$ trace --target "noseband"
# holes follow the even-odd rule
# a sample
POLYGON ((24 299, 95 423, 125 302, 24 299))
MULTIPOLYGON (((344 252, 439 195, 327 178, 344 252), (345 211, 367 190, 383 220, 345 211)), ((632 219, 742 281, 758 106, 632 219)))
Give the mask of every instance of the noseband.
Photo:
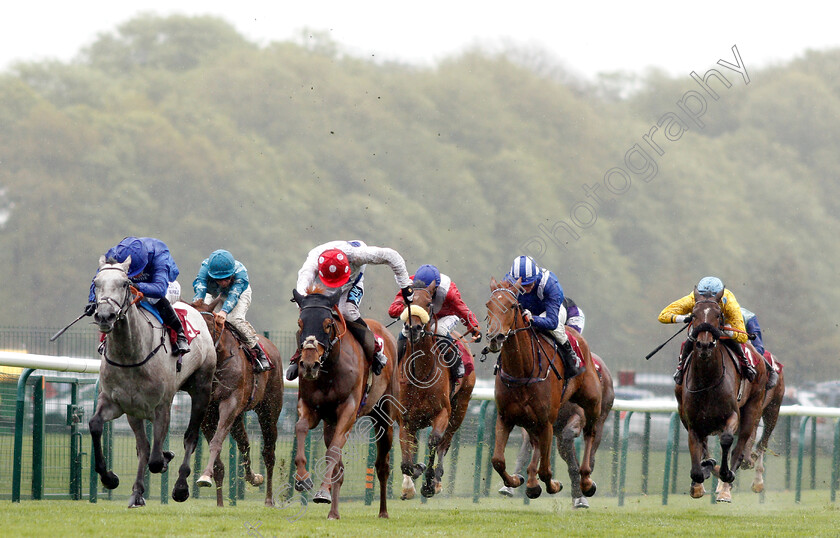
MULTIPOLYGON (((688 334, 688 339, 693 342, 695 342, 698 335, 704 332, 710 332, 713 337, 713 344, 714 346, 724 333, 717 327, 708 322, 704 322, 691 329, 688 334)), ((711 304, 716 305, 717 303, 712 299, 705 299, 696 302, 695 305, 700 304, 711 304)), ((723 314, 722 311, 717 315, 721 326, 723 325, 723 314)))

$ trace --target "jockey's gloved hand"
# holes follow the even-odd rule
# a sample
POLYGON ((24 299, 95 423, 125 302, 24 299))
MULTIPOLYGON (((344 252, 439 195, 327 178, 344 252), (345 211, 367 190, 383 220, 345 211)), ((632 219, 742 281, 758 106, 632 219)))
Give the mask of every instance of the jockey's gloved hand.
POLYGON ((756 340, 757 336, 757 334, 753 333, 749 333, 748 335, 748 339, 752 341, 752 340, 756 340))
POLYGON ((692 319, 692 315, 690 314, 688 315, 676 315, 674 318, 675 323, 689 323, 692 319))
POLYGON ((529 322, 531 321, 533 316, 531 312, 527 309, 524 309, 522 313, 524 319, 529 322))
POLYGON ((474 342, 480 342, 481 340, 482 335, 480 329, 476 328, 471 331, 471 333, 474 337, 474 342))
POLYGON ((84 309, 84 315, 87 316, 91 316, 95 313, 96 309, 96 304, 92 302, 88 303, 84 309))
POLYGON ((413 289, 411 286, 407 286, 403 288, 402 287, 401 291, 403 298, 405 302, 410 303, 413 301, 413 289))

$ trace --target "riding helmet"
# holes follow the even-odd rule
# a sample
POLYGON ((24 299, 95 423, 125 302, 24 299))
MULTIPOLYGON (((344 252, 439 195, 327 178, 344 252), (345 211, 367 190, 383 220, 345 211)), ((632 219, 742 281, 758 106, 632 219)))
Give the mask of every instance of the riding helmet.
POLYGON ((340 249, 333 248, 323 251, 318 259, 318 274, 321 280, 326 286, 335 288, 342 286, 348 282, 351 275, 351 271, 346 254, 340 249))
POLYGON ((226 250, 220 249, 213 252, 208 259, 208 273, 209 277, 218 280, 226 279, 234 274, 235 270, 235 260, 231 253, 226 250))
POLYGON ((707 296, 711 296, 715 295, 723 290, 724 286, 722 282, 719 278, 712 276, 708 276, 701 279, 697 286, 697 290, 700 295, 707 296))
POLYGON ((521 278, 521 285, 528 285, 539 279, 542 271, 536 263, 534 259, 529 256, 519 256, 514 259, 509 275, 510 280, 514 281, 521 278))
POLYGON ((148 252, 143 242, 138 237, 126 237, 106 253, 106 258, 114 258, 117 262, 122 263, 130 256, 131 260, 127 275, 130 278, 136 277, 144 270, 148 262, 148 252))
POLYGON ((440 272, 436 266, 428 264, 424 264, 418 268, 414 275, 414 281, 422 281, 426 286, 434 282, 439 286, 441 282, 440 272))

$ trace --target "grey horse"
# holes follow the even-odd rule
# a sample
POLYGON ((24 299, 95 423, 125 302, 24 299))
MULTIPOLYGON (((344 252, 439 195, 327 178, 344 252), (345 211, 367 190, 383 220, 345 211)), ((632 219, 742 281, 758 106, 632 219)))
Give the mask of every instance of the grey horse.
POLYGON ((189 487, 186 479, 190 473, 190 459, 199 439, 199 429, 208 407, 216 361, 214 344, 201 316, 195 309, 183 303, 178 306, 188 311, 187 321, 196 329, 201 329, 190 344, 190 352, 182 356, 180 372, 166 330, 156 318, 135 304, 139 298, 127 275, 131 259, 127 258, 123 263, 112 263, 103 256, 99 261, 99 271, 94 280, 96 303, 94 319, 101 332, 107 335, 102 349, 103 361, 100 371, 99 394, 95 413, 89 423, 96 469, 105 488, 114 489, 119 485, 119 477, 107 468, 103 454, 101 440, 104 424, 125 414, 135 435, 139 465, 129 504, 129 508, 144 506, 144 477, 146 465, 152 473, 164 473, 175 453, 162 451, 162 444, 168 433, 171 405, 176 391, 183 390, 190 394, 192 403, 190 420, 184 438, 185 455, 172 494, 174 501, 183 502, 189 497, 189 487), (144 428, 144 419, 153 422, 154 443, 151 447, 144 428))

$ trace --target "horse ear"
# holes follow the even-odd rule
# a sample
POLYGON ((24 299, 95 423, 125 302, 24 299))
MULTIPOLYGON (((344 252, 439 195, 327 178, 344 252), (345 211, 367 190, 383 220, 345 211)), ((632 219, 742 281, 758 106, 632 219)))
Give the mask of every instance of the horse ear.
POLYGON ((103 255, 101 255, 99 261, 99 268, 101 269, 107 262, 106 257, 103 255))
POLYGON ((493 276, 491 276, 490 285, 491 291, 496 289, 500 286, 498 286, 498 282, 496 280, 493 276))
POLYGON ((720 302, 721 299, 724 294, 724 290, 723 289, 715 295, 715 300, 716 302, 720 302))
POLYGON ((437 287, 437 283, 434 281, 426 287, 426 289, 429 293, 429 294, 433 296, 437 287))
POLYGON ((337 305, 342 294, 342 288, 339 288, 329 296, 328 297, 330 306, 334 306, 337 305))
POLYGON ((698 296, 699 296, 698 290, 696 284, 693 291, 693 295, 696 302, 698 296))
POLYGON ((293 289, 293 297, 292 301, 300 305, 300 303, 303 297, 297 290, 298 289, 293 289))
POLYGON ((131 255, 127 256, 124 262, 120 264, 120 265, 125 272, 128 273, 131 263, 131 255))

